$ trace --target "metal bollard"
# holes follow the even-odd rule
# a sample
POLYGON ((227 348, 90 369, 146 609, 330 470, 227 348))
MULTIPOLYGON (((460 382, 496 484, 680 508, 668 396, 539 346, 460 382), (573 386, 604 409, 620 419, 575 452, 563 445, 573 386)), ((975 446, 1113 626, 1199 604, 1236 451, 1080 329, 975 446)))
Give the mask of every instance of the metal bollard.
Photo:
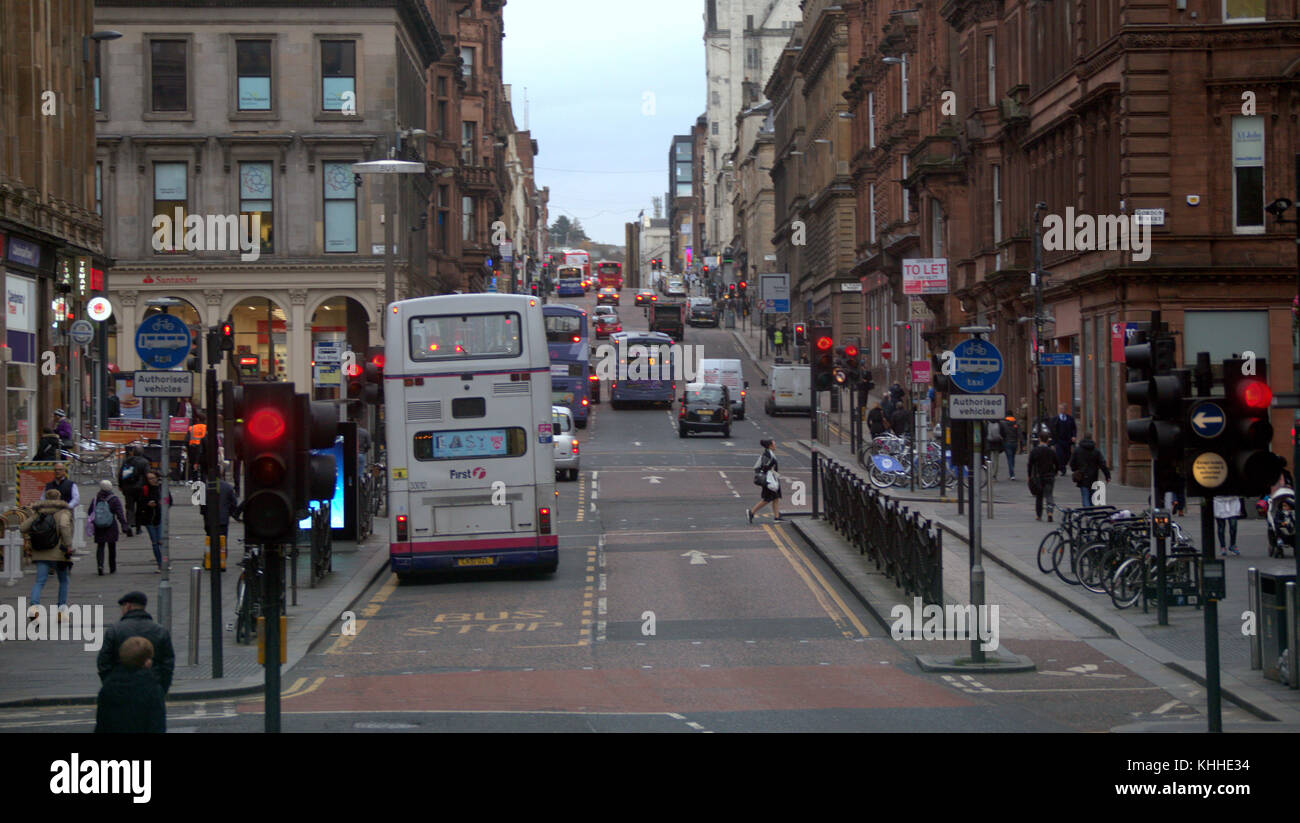
POLYGON ((1248 608, 1255 617, 1256 624, 1255 630, 1250 636, 1250 670, 1259 670, 1263 669, 1262 660, 1262 639, 1260 635, 1259 622, 1261 614, 1260 574, 1257 567, 1250 567, 1247 572, 1248 594, 1248 608))
POLYGON ((197 665, 199 660, 200 606, 201 593, 202 567, 195 566, 191 568, 190 587, 189 629, 188 660, 189 665, 197 665))
POLYGON ((9 527, 5 541, 5 554, 3 575, 7 586, 13 586, 24 576, 22 570, 22 555, 24 542, 20 529, 16 527, 9 527))
POLYGON ((1289 654, 1288 655, 1288 684, 1290 689, 1295 690, 1300 689, 1300 603, 1297 596, 1297 587, 1295 582, 1287 582, 1285 590, 1286 616, 1289 654))

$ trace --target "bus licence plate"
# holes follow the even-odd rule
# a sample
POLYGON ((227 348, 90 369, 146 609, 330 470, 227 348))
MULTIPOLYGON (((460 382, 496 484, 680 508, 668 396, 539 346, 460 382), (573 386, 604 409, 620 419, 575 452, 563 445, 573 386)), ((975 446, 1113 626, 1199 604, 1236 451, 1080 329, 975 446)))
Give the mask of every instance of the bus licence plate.
POLYGON ((475 557, 473 558, 461 558, 457 560, 457 566, 490 566, 495 565, 496 557, 475 557))

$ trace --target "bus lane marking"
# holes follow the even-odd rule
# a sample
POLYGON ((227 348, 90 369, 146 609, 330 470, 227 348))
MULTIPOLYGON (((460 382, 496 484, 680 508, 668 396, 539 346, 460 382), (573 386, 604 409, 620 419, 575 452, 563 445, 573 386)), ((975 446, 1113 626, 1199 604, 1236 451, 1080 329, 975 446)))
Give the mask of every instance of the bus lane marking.
POLYGON ((846 619, 863 638, 871 635, 868 630, 835 592, 826 580, 796 546, 792 543, 786 544, 787 537, 772 526, 764 524, 763 529, 807 586, 824 610, 844 636, 851 639, 855 636, 846 623, 846 619))
POLYGON ((367 624, 369 618, 375 617, 395 590, 397 585, 396 575, 391 575, 380 589, 360 612, 358 617, 355 621, 352 634, 340 634, 330 646, 325 650, 324 654, 342 654, 360 634, 367 624))

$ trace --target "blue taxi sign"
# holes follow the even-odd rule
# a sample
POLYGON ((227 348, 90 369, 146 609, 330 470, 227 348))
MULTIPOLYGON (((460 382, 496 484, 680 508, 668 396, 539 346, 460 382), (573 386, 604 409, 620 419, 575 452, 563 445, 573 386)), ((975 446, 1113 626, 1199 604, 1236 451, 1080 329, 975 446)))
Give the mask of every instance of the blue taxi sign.
POLYGON ((969 393, 977 393, 988 392, 996 386, 1000 379, 1004 366, 1002 355, 995 345, 986 340, 971 338, 960 342, 953 350, 955 362, 955 373, 951 375, 952 384, 961 391, 969 393))
POLYGON ((135 338, 135 346, 143 367, 147 369, 172 369, 184 363, 192 348, 192 339, 188 328, 181 318, 167 314, 156 314, 145 319, 138 327, 135 338))

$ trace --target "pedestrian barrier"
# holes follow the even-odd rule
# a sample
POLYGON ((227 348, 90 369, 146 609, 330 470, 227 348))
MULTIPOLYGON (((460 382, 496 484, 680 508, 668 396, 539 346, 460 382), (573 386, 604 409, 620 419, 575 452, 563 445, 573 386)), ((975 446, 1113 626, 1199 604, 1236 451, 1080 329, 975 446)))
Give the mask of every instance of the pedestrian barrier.
POLYGON ((933 523, 875 489, 848 466, 814 451, 814 494, 820 493, 820 503, 828 523, 859 549, 859 553, 867 556, 908 595, 920 597, 924 603, 942 606, 942 533, 933 523))

